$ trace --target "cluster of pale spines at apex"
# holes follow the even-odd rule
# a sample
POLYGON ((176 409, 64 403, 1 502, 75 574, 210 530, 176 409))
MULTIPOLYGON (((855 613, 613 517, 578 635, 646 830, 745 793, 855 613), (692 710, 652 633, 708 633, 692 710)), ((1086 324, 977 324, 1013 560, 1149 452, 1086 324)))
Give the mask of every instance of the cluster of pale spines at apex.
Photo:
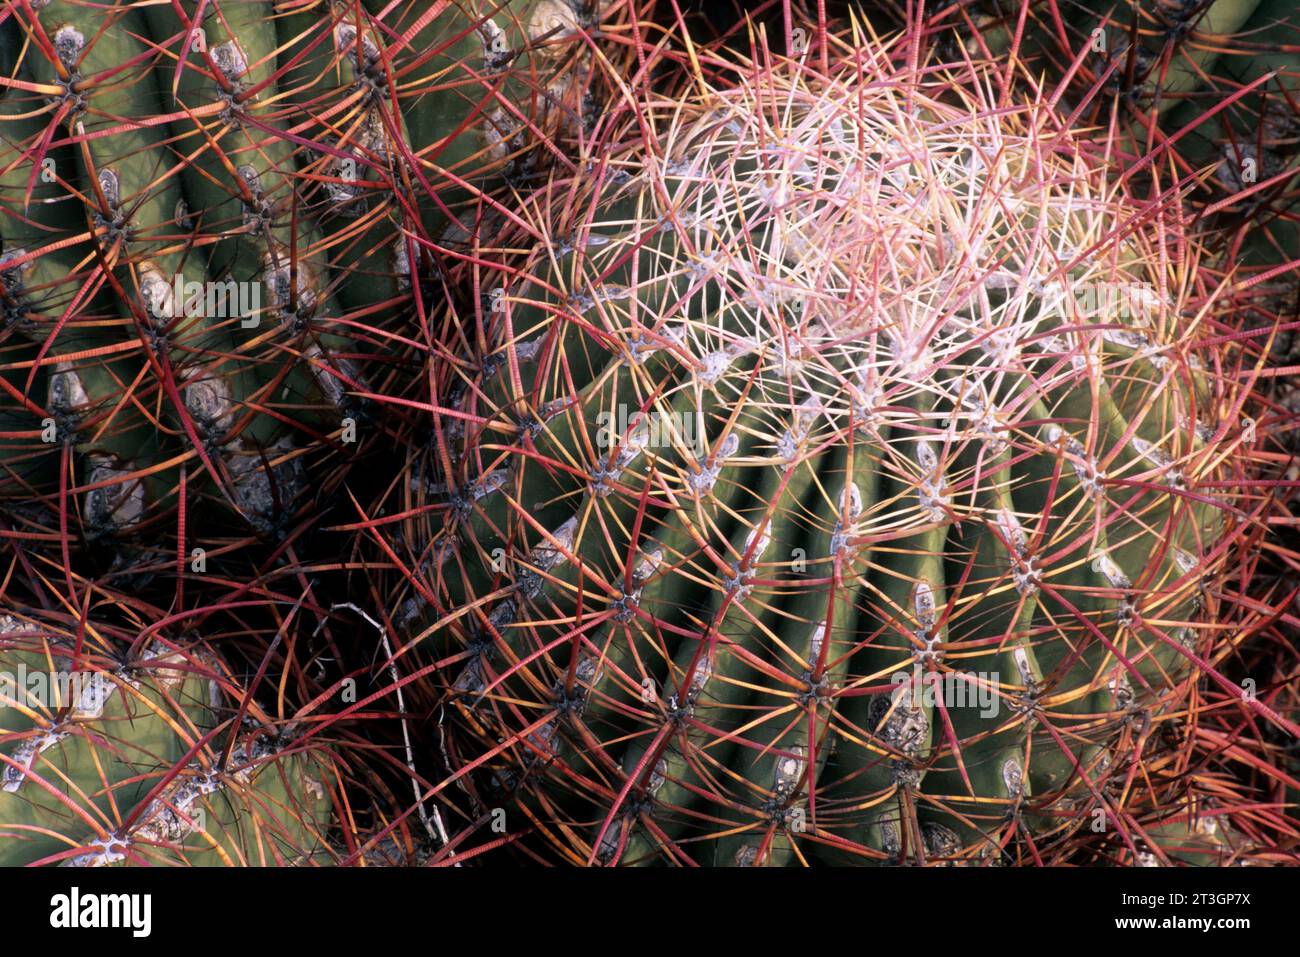
MULTIPOLYGON (((871 171, 836 176, 836 151, 853 151, 844 129, 853 87, 820 92, 815 108, 768 93, 794 114, 787 130, 743 133, 737 116, 762 117, 753 104, 715 106, 687 133, 675 128, 664 139, 683 153, 708 159, 701 172, 669 160, 644 177, 644 197, 685 192, 690 203, 646 213, 646 229, 670 229, 689 238, 680 261, 657 264, 667 276, 687 270, 698 282, 716 284, 725 299, 712 317, 656 314, 653 325, 595 309, 597 304, 633 299, 636 290, 593 283, 564 296, 564 306, 582 306, 575 319, 600 321, 633 366, 654 354, 673 353, 692 388, 716 392, 737 376, 738 359, 761 354, 755 389, 762 401, 758 414, 771 419, 771 463, 789 463, 807 454, 817 431, 825 438, 852 430, 879 441, 881 426, 901 426, 917 436, 895 449, 925 519, 945 524, 958 508, 943 491, 958 451, 974 442, 994 456, 1016 442, 1062 457, 1090 497, 1103 497, 1105 476, 1096 453, 1064 426, 1018 427, 1026 407, 997 408, 989 394, 1020 378, 1042 393, 1068 384, 1087 388, 1092 376, 1121 375, 1132 362, 1200 371, 1204 363, 1172 329, 1184 310, 1156 292, 1159 277, 1141 256, 1141 236, 1123 238, 1101 255, 1075 256, 1113 227, 1126 209, 1086 172, 1084 157, 1048 168, 1037 182, 1007 187, 1044 146, 1034 113, 1026 109, 1020 136, 999 125, 924 139, 935 116, 900 124, 915 140, 909 152, 892 126, 856 132, 864 141, 884 144, 871 171), (846 273, 842 256, 866 247, 887 262, 897 284, 865 288, 846 273), (1130 313, 1089 312, 1084 292, 1121 288, 1140 309, 1130 313), (768 249, 726 231, 771 205, 768 249), (940 397, 954 409, 945 415, 918 415, 901 400, 920 389, 940 397), (1040 242, 1014 213, 1020 209, 1046 212, 1057 247, 1040 242), (925 200, 951 205, 965 183, 972 201, 960 220, 947 208, 927 217, 925 200), (946 255, 929 242, 906 248, 903 225, 920 237, 943 224, 946 255), (981 154, 998 155, 1001 166, 972 178, 981 154), (1133 354, 1103 361, 1102 343, 1120 344, 1133 354), (737 318, 752 334, 738 337, 719 316, 737 318), (909 157, 923 157, 930 169, 904 171, 909 157), (1129 261, 1119 272, 1105 259, 1118 253, 1129 261), (780 161, 750 168, 747 159, 773 156, 780 161), (797 144, 779 149, 771 143, 783 133, 797 144), (1053 330, 1063 320, 1082 326, 1064 334, 1053 330), (804 156, 820 158, 816 183, 804 156), (990 304, 988 290, 1017 291, 990 304), (859 195, 866 182, 875 187, 870 205, 859 195), (827 288, 826 276, 838 277, 842 288, 827 288), (781 254, 781 243, 804 252, 781 254), (1101 198, 1078 194, 1093 186, 1101 198), (836 236, 837 246, 816 238, 836 236)), ((590 475, 592 494, 603 495, 639 457, 669 458, 647 447, 650 410, 600 448, 590 475)), ((670 450, 686 460, 681 482, 694 496, 707 496, 740 442, 729 430, 691 464, 688 445, 670 450)), ((1136 435, 1125 449, 1106 450, 1110 457, 1148 460, 1156 477, 1180 488, 1187 480, 1172 454, 1136 435)), ((572 548, 574 518, 548 533, 525 564, 547 570, 572 548)), ((1025 558, 1024 517, 1004 508, 988 514, 1015 555, 1025 558)), ((611 232, 635 243, 638 226, 598 221, 582 224, 588 249, 608 246, 611 232)), ((508 483, 509 468, 497 468, 466 484, 465 502, 496 493, 508 483)), ((526 420, 534 434, 576 401, 560 396, 526 420)), ((522 368, 535 362, 548 332, 508 346, 522 368)), ((1096 560, 1112 585, 1124 577, 1104 555, 1096 560)), ((1195 446, 1220 434, 1196 419, 1195 446)), ((1198 560, 1178 550, 1188 572, 1198 560)), ((887 101, 899 93, 886 87, 875 94, 887 101)), ((848 499, 860 503, 862 494, 849 484, 848 499)), ((1187 434, 1169 436, 1171 447, 1187 441, 1187 434)), ((877 121, 888 109, 863 114, 877 121)))

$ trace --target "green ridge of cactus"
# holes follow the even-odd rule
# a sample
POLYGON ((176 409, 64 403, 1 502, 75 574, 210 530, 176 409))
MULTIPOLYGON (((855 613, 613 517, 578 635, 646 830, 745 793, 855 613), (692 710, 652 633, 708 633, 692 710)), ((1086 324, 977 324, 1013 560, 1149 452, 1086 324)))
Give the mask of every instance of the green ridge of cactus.
MULTIPOLYGON (((331 247, 339 297, 352 310, 402 299, 409 290, 411 263, 430 257, 427 244, 413 243, 397 228, 415 213, 425 235, 435 243, 456 243, 457 229, 480 216, 481 193, 503 177, 520 184, 556 158, 562 137, 587 121, 591 51, 574 38, 600 18, 603 4, 581 4, 581 11, 565 0, 473 1, 448 4, 433 16, 424 4, 406 3, 394 9, 380 27, 347 4, 295 3, 276 22, 282 65, 288 71, 281 87, 318 123, 321 142, 334 148, 309 158, 304 173, 320 182, 318 206, 337 232, 331 247), (408 196, 414 210, 397 203, 397 196, 408 196)), ((368 1, 363 8, 377 18, 390 4, 368 1)))
POLYGON ((1241 238, 1227 249, 1230 262, 1256 271, 1300 258, 1300 230, 1295 221, 1295 196, 1300 184, 1296 174, 1296 144, 1300 142, 1300 120, 1296 97, 1300 90, 1300 55, 1292 50, 1300 40, 1300 17, 1293 5, 1262 0, 1238 33, 1240 47, 1220 56, 1213 92, 1177 108, 1167 124, 1170 128, 1196 125, 1182 150, 1192 164, 1213 169, 1212 198, 1241 238), (1204 120, 1199 119, 1210 107, 1233 98, 1232 106, 1204 120), (1237 93, 1249 86, 1253 91, 1239 99, 1237 93), (1249 191, 1233 203, 1232 196, 1249 191))

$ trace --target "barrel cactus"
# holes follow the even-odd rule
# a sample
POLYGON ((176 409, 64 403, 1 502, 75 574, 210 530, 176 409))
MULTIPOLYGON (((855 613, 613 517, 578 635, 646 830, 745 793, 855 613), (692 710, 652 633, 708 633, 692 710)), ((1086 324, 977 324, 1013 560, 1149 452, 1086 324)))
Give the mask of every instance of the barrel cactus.
POLYGON ((293 742, 289 729, 258 725, 243 707, 235 724, 217 719, 230 678, 202 653, 153 642, 134 659, 34 621, 0 615, 0 702, 4 714, 0 779, 0 862, 6 865, 59 862, 66 866, 145 865, 257 865, 325 863, 331 859, 325 840, 330 813, 328 763, 310 748, 293 742))
POLYGON ((585 864, 1042 863, 1084 833, 1165 863, 1178 856, 1135 816, 1177 793, 1177 779, 1159 772, 1199 679, 1233 687, 1204 661, 1234 616, 1215 584, 1233 575, 1243 521, 1234 484, 1258 435, 1242 411, 1240 356, 1213 333, 1219 288, 1204 275, 1175 191, 1134 198, 1044 92, 1024 98, 1008 80, 1015 67, 913 63, 905 50, 858 36, 835 40, 827 55, 717 62, 680 97, 648 100, 635 133, 573 175, 556 171, 492 245, 497 265, 474 262, 475 303, 459 310, 458 352, 441 363, 436 446, 420 486, 439 520, 419 578, 428 616, 422 637, 445 642, 450 759, 473 802, 537 833, 553 859, 585 864))
POLYGON ((224 554, 244 541, 282 539, 342 482, 356 453, 384 430, 367 422, 371 389, 401 390, 402 351, 430 334, 420 329, 437 295, 438 251, 458 248, 479 218, 502 215, 494 193, 532 177, 595 121, 595 48, 584 38, 606 7, 557 0, 463 1, 430 9, 419 3, 254 2, 108 3, 39 0, 7 8, 0 32, 0 299, 4 312, 3 470, 0 495, 36 539, 108 544, 118 569, 157 565, 158 534, 176 524, 205 552, 224 554))

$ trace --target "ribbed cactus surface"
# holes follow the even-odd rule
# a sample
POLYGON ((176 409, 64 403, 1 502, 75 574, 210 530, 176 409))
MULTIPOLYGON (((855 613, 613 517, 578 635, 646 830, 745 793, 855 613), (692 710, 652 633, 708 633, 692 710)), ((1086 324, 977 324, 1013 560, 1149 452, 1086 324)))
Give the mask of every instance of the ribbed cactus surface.
POLYGON ((1256 440, 1235 414, 1239 390, 1197 328, 1214 295, 1194 282, 1196 254, 1172 194, 1140 207, 1050 109, 997 93, 1002 73, 988 68, 907 70, 870 44, 839 52, 829 76, 800 61, 737 65, 734 85, 646 107, 646 136, 580 177, 557 176, 525 206, 526 226, 504 236, 501 268, 480 273, 481 310, 461 327, 466 349, 479 359, 449 367, 448 469, 430 480, 446 517, 428 577, 451 609, 440 624, 466 659, 453 688, 467 754, 491 770, 479 800, 518 808, 570 861, 700 863, 1016 859, 1081 827, 1122 814, 1129 769, 1146 746, 1151 723, 1177 723, 1198 651, 1214 634, 1212 583, 1230 564, 1232 450, 1256 440))
MULTIPOLYGON (((365 428, 369 390, 401 387, 402 352, 422 336, 406 320, 433 307, 436 249, 459 248, 480 217, 502 215, 490 192, 525 184, 591 122, 593 51, 581 37, 601 11, 554 1, 369 4, 257 0, 169 5, 50 0, 13 7, 1 25, 5 74, 0 96, 0 232, 5 323, 4 468, 0 496, 21 503, 38 535, 69 525, 89 542, 156 538, 190 495, 190 511, 226 547, 242 533, 276 540, 317 506, 303 467, 332 472, 327 489, 339 484, 361 442, 384 431, 365 428)), ((136 550, 119 544, 119 562, 130 565, 136 550)))
POLYGON ((156 642, 133 661, 121 662, 61 631, 6 615, 0 618, 0 698, 5 746, 0 783, 0 864, 48 863, 95 867, 121 863, 158 865, 260 865, 324 863, 330 860, 325 841, 330 806, 328 765, 305 749, 285 747, 275 734, 218 725, 223 675, 188 649, 172 649, 156 642))
POLYGON ((1282 499, 1299 401, 1287 388, 1295 322, 1291 162, 1296 74, 1283 0, 1060 5, 1054 0, 961 4, 763 4, 730 28, 686 4, 620 0, 19 0, 0 6, 0 864, 474 864, 502 859, 605 865, 1268 863, 1294 855, 1294 615, 1283 609, 1297 562, 1282 499))

